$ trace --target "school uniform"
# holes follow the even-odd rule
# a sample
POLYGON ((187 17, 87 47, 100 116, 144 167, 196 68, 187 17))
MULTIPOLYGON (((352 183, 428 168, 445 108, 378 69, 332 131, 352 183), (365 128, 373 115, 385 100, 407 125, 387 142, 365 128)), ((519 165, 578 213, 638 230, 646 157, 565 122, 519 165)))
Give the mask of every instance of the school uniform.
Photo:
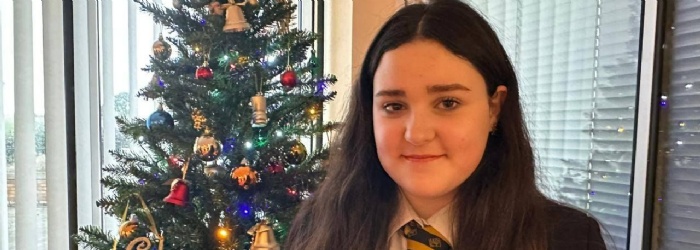
POLYGON ((407 250, 407 240, 401 228, 412 220, 414 220, 422 226, 430 225, 444 237, 448 244, 452 245, 451 230, 454 225, 453 220, 449 217, 451 206, 449 205, 443 208, 426 220, 423 219, 418 216, 406 199, 405 196, 400 194, 399 203, 399 207, 396 215, 390 224, 389 233, 389 250, 407 250))
MULTIPOLYGON (((561 205, 552 202, 546 207, 548 239, 549 239, 548 245, 550 250, 604 250, 606 247, 600 232, 600 226, 595 220, 584 213, 575 209, 561 205)), ((408 249, 409 239, 407 239, 404 225, 414 220, 421 227, 429 226, 431 232, 437 231, 440 239, 438 243, 453 245, 452 233, 452 229, 455 225, 453 220, 450 217, 452 206, 448 205, 437 212, 429 218, 425 219, 419 217, 403 195, 400 195, 399 202, 399 207, 397 213, 390 224, 389 232, 389 250, 404 250, 408 249)))

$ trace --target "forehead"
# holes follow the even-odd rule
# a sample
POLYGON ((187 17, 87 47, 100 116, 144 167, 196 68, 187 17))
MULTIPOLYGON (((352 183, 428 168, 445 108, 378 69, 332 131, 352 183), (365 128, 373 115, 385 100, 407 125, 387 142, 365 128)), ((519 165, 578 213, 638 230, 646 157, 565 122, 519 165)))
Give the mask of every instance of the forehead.
POLYGON ((485 83, 483 78, 469 61, 454 54, 439 43, 431 40, 421 39, 407 43, 393 50, 386 52, 382 57, 375 73, 374 80, 374 88, 375 92, 382 88, 400 88, 405 89, 414 87, 419 88, 432 85, 440 84, 459 83, 473 90, 486 89, 485 83))

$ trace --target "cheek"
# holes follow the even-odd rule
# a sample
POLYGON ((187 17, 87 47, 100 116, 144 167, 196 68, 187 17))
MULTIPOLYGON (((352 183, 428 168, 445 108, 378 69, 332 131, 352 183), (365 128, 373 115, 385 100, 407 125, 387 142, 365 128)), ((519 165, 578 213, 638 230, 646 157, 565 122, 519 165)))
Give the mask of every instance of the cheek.
POLYGON ((480 161, 484 153, 488 139, 488 133, 480 130, 476 130, 469 134, 465 134, 460 137, 454 136, 455 139, 447 142, 452 145, 447 146, 450 150, 449 154, 453 156, 460 164, 456 164, 472 169, 476 167, 480 161))
POLYGON ((488 137, 481 132, 472 132, 474 133, 462 134, 458 136, 453 134, 450 140, 443 140, 444 149, 447 149, 447 161, 452 170, 447 172, 451 175, 458 178, 460 183, 467 179, 477 168, 483 157, 486 144, 488 137))
POLYGON ((458 122, 446 123, 444 124, 462 124, 459 126, 444 127, 440 137, 444 147, 448 150, 448 154, 452 156, 453 163, 458 166, 473 170, 479 163, 484 153, 489 136, 490 124, 488 116, 472 116, 464 115, 465 118, 458 122))
POLYGON ((384 166, 392 166, 396 159, 401 153, 401 148, 404 137, 402 130, 403 130, 403 126, 398 119, 388 119, 384 117, 374 117, 373 123, 374 137, 374 142, 377 147, 377 157, 379 158, 379 162, 384 166))
POLYGON ((397 124, 392 124, 391 120, 384 119, 375 116, 373 122, 373 127, 375 143, 377 147, 377 152, 380 160, 384 157, 391 155, 394 155, 394 152, 398 152, 400 141, 403 137, 400 130, 400 126, 397 124))

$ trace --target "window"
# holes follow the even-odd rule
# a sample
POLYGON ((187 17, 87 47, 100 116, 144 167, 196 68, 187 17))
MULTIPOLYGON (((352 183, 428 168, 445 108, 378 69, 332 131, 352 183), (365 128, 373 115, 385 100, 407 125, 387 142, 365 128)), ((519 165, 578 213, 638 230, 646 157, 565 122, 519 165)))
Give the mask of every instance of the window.
POLYGON ((16 32, 13 23, 16 19, 13 15, 13 2, 5 2, 0 12, 0 89, 0 103, 1 124, 0 147, 4 152, 0 152, 2 162, 0 162, 0 191, 3 191, 0 212, 0 249, 6 244, 11 249, 15 249, 15 226, 20 216, 28 216, 35 217, 37 223, 34 227, 38 230, 35 234, 39 249, 47 249, 47 220, 46 177, 44 112, 43 51, 41 5, 33 5, 31 17, 33 24, 31 31, 33 36, 32 46, 33 52, 33 82, 23 84, 33 84, 34 92, 33 96, 26 101, 33 102, 34 110, 28 110, 16 105, 15 86, 20 79, 15 79, 15 52, 14 45, 16 32), (34 165, 36 172, 28 176, 36 180, 37 187, 37 214, 31 214, 21 213, 16 210, 16 201, 22 197, 16 190, 18 168, 28 166, 17 166, 15 154, 18 147, 34 147, 34 165), (34 119, 34 145, 17 142, 16 137, 16 128, 27 125, 15 121, 15 112, 32 112, 34 119))
POLYGON ((700 2, 692 0, 665 1, 668 19, 664 27, 658 27, 665 32, 667 54, 663 60, 662 83, 659 101, 659 117, 656 183, 653 236, 653 249, 700 249, 700 2))
POLYGON ((541 174, 540 188, 550 197, 587 211, 600 221, 608 236, 606 240, 610 249, 626 249, 627 243, 635 116, 642 1, 633 0, 613 1, 599 1, 467 0, 484 15, 496 29, 518 72, 528 125, 534 144, 541 174))

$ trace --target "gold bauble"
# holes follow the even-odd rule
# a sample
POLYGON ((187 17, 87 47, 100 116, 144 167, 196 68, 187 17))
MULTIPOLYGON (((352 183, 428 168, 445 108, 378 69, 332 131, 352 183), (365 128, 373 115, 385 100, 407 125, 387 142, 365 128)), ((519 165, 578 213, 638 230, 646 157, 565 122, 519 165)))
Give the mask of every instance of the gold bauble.
POLYGON ((165 60, 169 58, 170 57, 172 53, 172 49, 170 45, 166 42, 161 33, 158 40, 154 42, 153 47, 153 53, 155 57, 161 60, 165 60))
POLYGON ((203 161, 208 162, 214 161, 220 156, 221 152, 221 143, 217 140, 210 134, 206 134, 197 138, 194 145, 194 152, 197 157, 203 161))

